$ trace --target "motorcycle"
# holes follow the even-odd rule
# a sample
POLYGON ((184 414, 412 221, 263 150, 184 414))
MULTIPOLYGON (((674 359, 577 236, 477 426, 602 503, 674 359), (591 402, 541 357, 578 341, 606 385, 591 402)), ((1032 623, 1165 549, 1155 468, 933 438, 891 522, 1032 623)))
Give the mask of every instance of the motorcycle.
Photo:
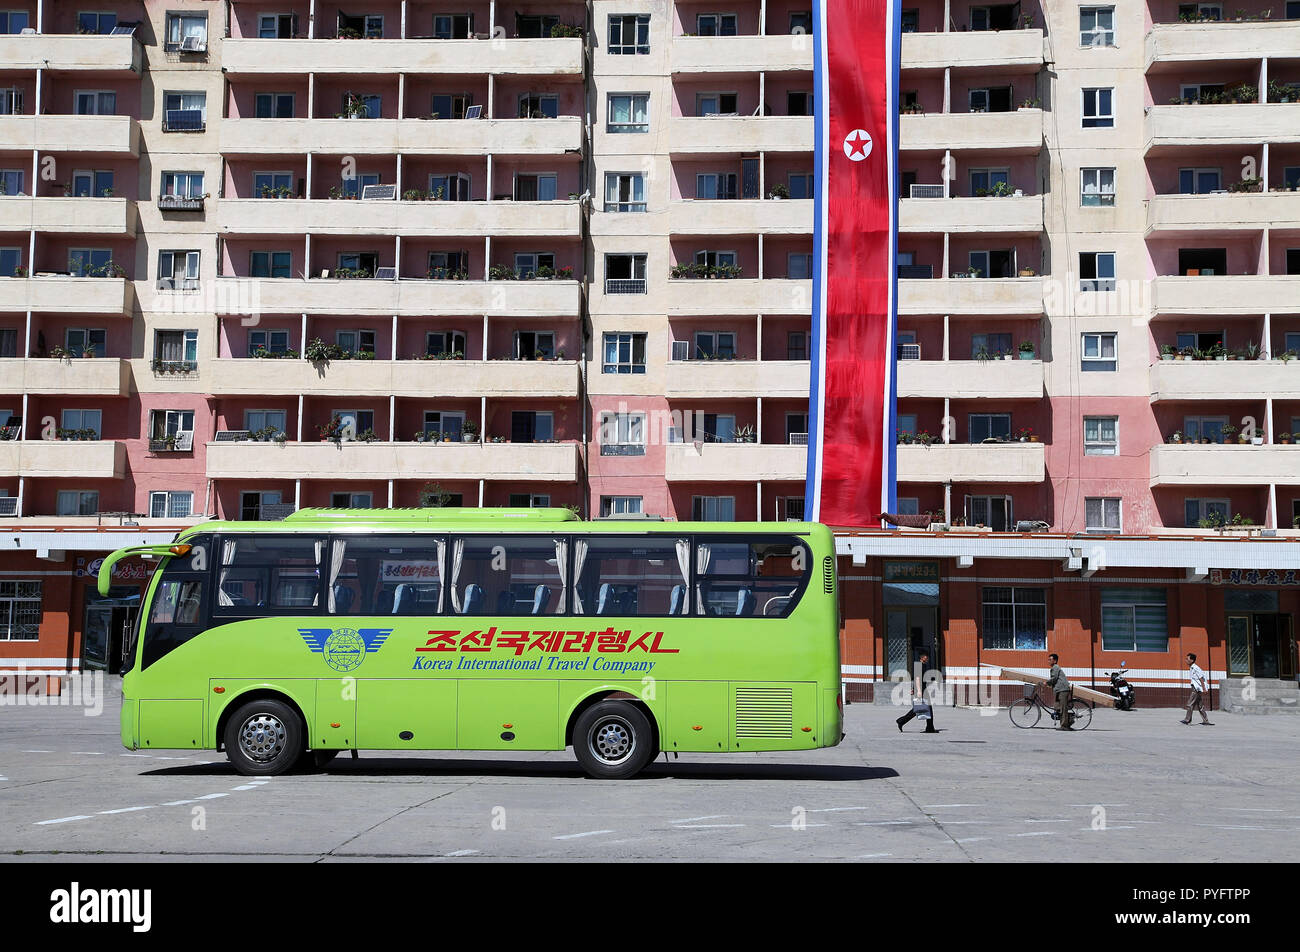
MULTIPOLYGON (((1106 672, 1110 678, 1111 693, 1115 698, 1115 706, 1116 710, 1131 711, 1136 707, 1136 700, 1133 688, 1123 676, 1127 672, 1122 670, 1113 672, 1106 672)), ((1125 667, 1126 663, 1122 662, 1121 669, 1125 667)))

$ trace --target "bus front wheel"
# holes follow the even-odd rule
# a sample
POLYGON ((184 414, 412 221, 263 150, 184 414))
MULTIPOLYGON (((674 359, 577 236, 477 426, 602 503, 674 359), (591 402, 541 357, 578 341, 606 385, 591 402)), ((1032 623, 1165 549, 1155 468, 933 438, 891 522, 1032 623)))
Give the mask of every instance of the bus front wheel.
POLYGON ((230 761, 237 771, 244 775, 278 775, 293 767, 301 755, 304 747, 303 726, 296 712, 287 704, 272 700, 256 700, 243 705, 232 715, 226 725, 224 743, 230 761))
POLYGON ((626 779, 638 774, 655 755, 653 747, 654 730, 649 720, 637 706, 621 701, 602 701, 585 710, 574 725, 574 754, 585 772, 595 779, 626 779))

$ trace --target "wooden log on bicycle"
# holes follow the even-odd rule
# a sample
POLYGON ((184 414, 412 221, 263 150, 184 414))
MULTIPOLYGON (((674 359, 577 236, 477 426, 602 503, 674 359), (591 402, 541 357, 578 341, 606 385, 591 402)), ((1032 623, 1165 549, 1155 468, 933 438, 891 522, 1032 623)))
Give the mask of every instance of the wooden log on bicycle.
MULTIPOLYGON (((996 669, 1005 677, 1011 680, 1021 681, 1037 685, 1046 685, 1048 677, 1030 672, 987 663, 981 663, 981 667, 996 669)), ((1071 682, 1071 689, 1074 697, 1101 706, 1113 708, 1116 700, 1113 696, 1082 686, 1075 682, 1071 682)))

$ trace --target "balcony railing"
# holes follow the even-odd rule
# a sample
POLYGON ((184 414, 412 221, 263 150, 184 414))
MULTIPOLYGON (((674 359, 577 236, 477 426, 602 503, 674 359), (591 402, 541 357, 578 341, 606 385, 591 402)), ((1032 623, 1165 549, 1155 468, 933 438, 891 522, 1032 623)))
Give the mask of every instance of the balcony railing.
POLYGON ((187 197, 175 195, 159 195, 157 202, 158 208, 162 211, 204 211, 205 201, 203 197, 187 197))

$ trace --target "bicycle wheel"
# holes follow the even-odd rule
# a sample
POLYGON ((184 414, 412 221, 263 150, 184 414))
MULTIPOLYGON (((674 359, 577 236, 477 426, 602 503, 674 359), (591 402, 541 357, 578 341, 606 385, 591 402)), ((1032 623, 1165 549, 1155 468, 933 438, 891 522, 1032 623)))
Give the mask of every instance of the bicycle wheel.
POLYGON ((1009 713, 1012 723, 1019 728, 1030 728, 1035 726, 1041 717, 1041 707, 1030 699, 1022 699, 1010 704, 1009 713))
POLYGON ((1092 707, 1086 703, 1076 698, 1071 700, 1069 709, 1072 717, 1072 722, 1071 726, 1076 730, 1082 730, 1087 728, 1090 723, 1092 716, 1092 707))

